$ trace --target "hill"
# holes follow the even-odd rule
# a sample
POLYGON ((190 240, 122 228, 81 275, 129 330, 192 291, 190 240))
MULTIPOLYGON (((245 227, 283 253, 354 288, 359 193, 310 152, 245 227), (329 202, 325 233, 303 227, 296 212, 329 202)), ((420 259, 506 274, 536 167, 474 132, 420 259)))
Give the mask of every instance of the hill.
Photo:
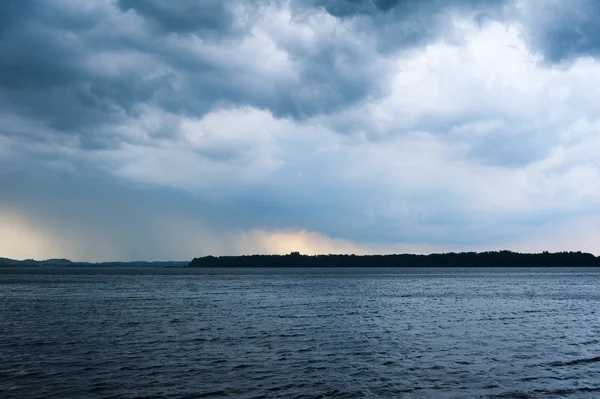
POLYGON ((189 263, 185 261, 155 261, 151 262, 143 261, 121 262, 102 262, 98 263, 86 262, 73 262, 67 259, 58 259, 36 260, 31 259, 23 260, 17 260, 6 258, 0 258, 0 267, 178 267, 185 266, 189 263))

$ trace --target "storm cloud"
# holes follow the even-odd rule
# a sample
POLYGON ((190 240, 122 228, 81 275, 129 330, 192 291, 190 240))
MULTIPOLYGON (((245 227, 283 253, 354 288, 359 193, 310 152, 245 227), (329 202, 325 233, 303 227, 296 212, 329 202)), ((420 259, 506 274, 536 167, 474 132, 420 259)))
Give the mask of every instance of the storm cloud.
POLYGON ((199 255, 265 252, 382 252, 512 248, 526 250, 578 249, 600 253, 594 221, 600 214, 599 115, 597 94, 590 88, 600 83, 599 32, 594 22, 600 8, 591 0, 560 1, 508 0, 384 0, 238 1, 28 0, 8 3, 0 14, 0 256, 29 257, 65 256, 81 260, 139 259, 184 259, 199 255))

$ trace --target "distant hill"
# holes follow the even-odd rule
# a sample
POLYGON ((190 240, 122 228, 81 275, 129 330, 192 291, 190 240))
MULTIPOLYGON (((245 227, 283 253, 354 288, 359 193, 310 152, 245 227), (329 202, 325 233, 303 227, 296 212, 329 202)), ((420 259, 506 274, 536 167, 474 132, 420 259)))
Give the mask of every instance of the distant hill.
POLYGON ((144 261, 122 262, 102 262, 98 263, 86 262, 73 262, 67 259, 59 259, 37 260, 30 259, 24 260, 15 260, 7 258, 0 258, 0 267, 180 267, 188 265, 189 262, 185 261, 168 261, 164 262, 158 261, 148 262, 144 261))
POLYGON ((577 252, 537 253, 520 253, 509 251, 493 251, 489 252, 478 252, 444 253, 425 255, 407 254, 385 255, 302 255, 296 252, 286 255, 268 255, 226 256, 216 257, 210 256, 195 258, 189 263, 189 267, 569 267, 600 266, 600 258, 588 253, 577 252))

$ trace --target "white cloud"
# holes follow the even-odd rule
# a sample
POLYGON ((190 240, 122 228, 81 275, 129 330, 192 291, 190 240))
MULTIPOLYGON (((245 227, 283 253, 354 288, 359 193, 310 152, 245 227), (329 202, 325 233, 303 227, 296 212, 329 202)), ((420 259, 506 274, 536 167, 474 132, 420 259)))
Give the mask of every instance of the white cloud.
POLYGON ((164 185, 194 192, 198 190, 249 184, 265 179, 282 165, 278 148, 274 143, 278 136, 285 134, 286 129, 291 128, 292 124, 284 120, 277 121, 269 112, 248 108, 240 109, 218 110, 199 119, 183 117, 150 107, 143 110, 139 118, 132 119, 128 124, 118 128, 118 132, 127 138, 129 142, 111 150, 95 151, 95 159, 106 166, 111 172, 134 181, 164 185))

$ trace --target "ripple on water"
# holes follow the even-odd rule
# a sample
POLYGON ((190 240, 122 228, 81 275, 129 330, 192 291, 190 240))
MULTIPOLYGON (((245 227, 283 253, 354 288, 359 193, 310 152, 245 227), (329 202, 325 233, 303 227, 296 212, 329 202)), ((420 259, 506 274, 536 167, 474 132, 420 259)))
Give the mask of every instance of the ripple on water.
POLYGON ((392 398, 600 398, 600 323, 598 319, 600 271, 571 269, 524 271, 445 269, 443 273, 395 271, 375 272, 285 270, 272 274, 253 271, 202 272, 155 274, 132 271, 104 275, 81 273, 48 276, 2 272, 0 279, 0 397, 5 398, 136 398, 261 398, 392 398))

